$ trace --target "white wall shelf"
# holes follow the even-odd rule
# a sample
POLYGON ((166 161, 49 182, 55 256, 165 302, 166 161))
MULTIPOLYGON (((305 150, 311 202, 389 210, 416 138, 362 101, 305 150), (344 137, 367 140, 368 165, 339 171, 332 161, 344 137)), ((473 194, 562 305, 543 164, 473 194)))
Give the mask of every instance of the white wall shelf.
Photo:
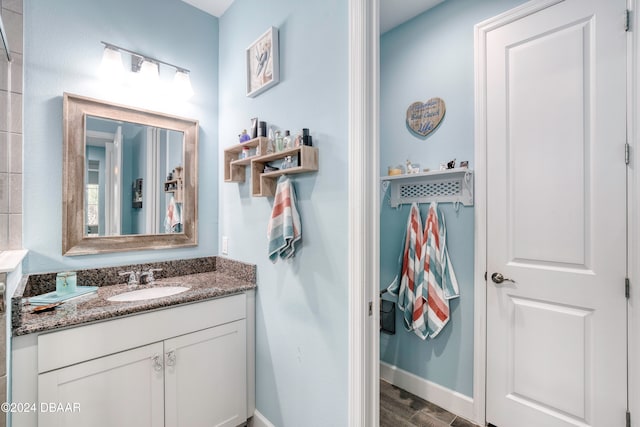
POLYGON ((402 204, 439 202, 461 203, 465 206, 473 206, 473 171, 466 168, 451 169, 412 174, 407 174, 391 176, 386 176, 381 178, 383 194, 390 185, 390 196, 389 200, 391 207, 396 207, 402 204))

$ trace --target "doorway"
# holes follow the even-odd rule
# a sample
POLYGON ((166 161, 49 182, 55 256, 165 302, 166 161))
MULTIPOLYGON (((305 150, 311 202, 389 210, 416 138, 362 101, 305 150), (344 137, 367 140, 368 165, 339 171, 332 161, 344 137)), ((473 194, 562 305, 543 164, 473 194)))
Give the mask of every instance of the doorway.
MULTIPOLYGON (((480 292, 476 293, 475 302, 476 322, 474 335, 476 343, 474 345, 474 350, 475 354, 474 359, 474 397, 473 402, 474 408, 474 413, 483 418, 484 416, 484 379, 484 353, 485 347, 486 331, 483 324, 483 315, 486 305, 485 296, 480 292), (480 376, 481 381, 477 381, 480 376)), ((481 213, 487 209, 487 202, 482 200, 487 196, 486 191, 487 185, 486 174, 488 164, 485 158, 480 158, 480 156, 476 156, 476 168, 477 172, 476 179, 476 233, 478 234, 476 248, 476 253, 485 252, 487 241, 487 231, 484 225, 486 220, 485 214, 481 213)), ((583 306, 576 304, 571 305, 565 303, 561 304, 557 307, 552 305, 558 303, 550 303, 546 305, 538 306, 535 303, 540 302, 534 299, 534 305, 527 301, 524 305, 520 303, 527 298, 520 297, 521 300, 517 301, 519 304, 517 308, 525 314, 520 314, 521 317, 530 314, 531 310, 548 309, 555 309, 556 312, 560 312, 560 316, 574 316, 574 320, 585 314, 584 311, 591 313, 594 308, 589 308, 587 304, 583 306), (580 310, 584 310, 581 314, 580 310), (563 309, 558 309, 559 306, 563 309)), ((563 415, 567 419, 575 421, 576 416, 567 413, 572 410, 575 412, 575 405, 572 409, 569 403, 564 409, 560 408, 555 408, 555 409, 546 407, 546 409, 543 404, 538 406, 543 408, 545 411, 550 410, 563 415), (570 411, 566 411, 568 407, 570 411)), ((517 9, 524 9, 527 7, 535 8, 536 7, 543 9, 558 3, 564 3, 561 1, 552 1, 538 1, 528 3, 517 9)), ((476 258, 475 269, 477 271, 483 272, 487 267, 487 259, 480 256, 476 258)), ((511 278, 517 281, 517 277, 511 276, 506 272, 507 270, 499 271, 501 270, 495 266, 493 273, 502 273, 503 278, 511 278)), ((484 289, 486 284, 479 275, 476 275, 476 289, 484 289)), ((617 16, 616 20, 617 24, 623 23, 623 19, 624 11, 615 10, 617 16)), ((487 21, 487 28, 477 28, 476 33, 482 30, 488 30, 490 26, 496 26, 496 20, 492 20, 492 22, 487 21)), ((583 320, 583 327, 591 327, 591 314, 587 314, 587 320, 583 320)), ((621 405, 617 403, 617 409, 623 408, 621 411, 616 410, 616 413, 621 412, 621 416, 623 419, 625 412, 624 403, 621 405)), ((616 283, 617 289, 622 289, 621 293, 624 293, 624 274, 626 274, 626 269, 622 276, 622 286, 616 283)), ((611 153, 605 153, 608 155, 612 153, 617 153, 615 156, 617 162, 620 158, 620 154, 615 148, 611 148, 611 153)), ((505 289, 509 289, 510 283, 504 279, 503 281, 505 289)), ((543 263, 539 270, 549 269, 549 265, 543 263)), ((626 76, 622 76, 623 77, 615 80, 617 81, 626 82, 626 76)), ((597 171, 589 169, 585 171, 588 174, 593 174, 597 171)), ((637 348, 637 342, 634 347, 635 341, 631 340, 632 348, 637 348)), ((490 278, 489 279, 490 286, 497 286, 490 278)), ((622 241, 626 241, 625 231, 623 231, 622 241)), ((580 265, 575 260, 572 262, 567 262, 570 264, 580 265)), ((375 300, 374 296, 369 296, 366 300, 375 300)), ((624 248, 623 259, 626 259, 626 248, 624 248)), ((637 324, 633 317, 631 319, 633 325, 637 324)), ((371 396, 369 402, 375 402, 375 399, 371 396)), ((373 128, 375 128, 375 124, 367 123, 373 128)), ((592 210, 591 215, 595 215, 595 210, 592 210)), ((518 351, 522 354, 523 351, 521 347, 518 351)), ((585 360, 590 361, 589 357, 585 356, 585 360)), ((578 269, 575 265, 572 267, 574 270, 578 269)), ((590 415, 585 415, 585 419, 588 419, 590 415)), ((622 327, 624 329, 626 322, 625 320, 622 327)), ((631 386, 633 391, 633 381, 631 381, 631 386)), ((592 202, 592 198, 588 200, 590 204, 592 202)), ((626 55, 621 56, 626 60, 626 55)), ((594 267, 587 271, 593 271, 594 267)), ((622 364, 626 366, 626 360, 622 364)), ((371 347, 364 346, 369 350, 371 347)), ((494 422, 495 425, 503 426, 494 422)), ((594 177, 594 175, 587 175, 590 177, 594 177)), ((631 3, 635 6, 635 1, 631 3)), ((481 132, 481 129, 476 132, 477 133, 481 132)), ((633 151, 631 156, 635 156, 633 151)), ((622 173, 626 175, 626 170, 622 173)), ((556 173, 556 178, 560 177, 556 173)), ((594 218, 589 217, 589 221, 594 218)), ((626 128, 623 124, 622 129, 626 128)), ((590 259, 591 261, 593 258, 593 254, 590 259)), ((371 411, 372 412, 378 409, 377 408, 371 411)), ((487 421, 492 422, 489 418, 487 421)), ((505 20, 509 20, 508 16, 505 20)), ((557 260, 550 262, 558 262, 557 260)), ((561 262, 567 263, 565 260, 561 262)), ((637 198, 633 197, 634 201, 637 198)), ((589 238, 593 237, 591 234, 589 238)), ((632 298, 634 298, 633 293, 632 294, 632 298)), ((559 172, 554 170, 555 173, 559 172)), ((376 181, 372 184, 375 185, 376 181)), ((595 264, 591 263, 590 266, 595 264)), ((633 316, 633 311, 631 311, 632 315, 633 316)), ((572 157, 576 157, 574 154, 572 157)), ((624 113, 622 115, 624 118, 624 113)), ((370 204, 366 206, 371 206, 370 204)), ((591 209, 591 204, 589 206, 591 209)))

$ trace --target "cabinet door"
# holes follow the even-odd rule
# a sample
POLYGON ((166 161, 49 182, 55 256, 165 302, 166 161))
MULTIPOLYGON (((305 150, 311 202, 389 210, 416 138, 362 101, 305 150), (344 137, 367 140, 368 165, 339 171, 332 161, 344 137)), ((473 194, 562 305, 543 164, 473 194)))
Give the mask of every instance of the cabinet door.
POLYGON ((160 427, 164 426, 163 397, 163 343, 156 343, 44 373, 38 376, 39 410, 38 425, 42 427, 56 426, 75 427, 111 427, 115 426, 124 427, 160 427))
POLYGON ((227 426, 234 427, 246 421, 247 390, 246 381, 246 326, 245 319, 185 335, 165 341, 165 418, 167 427, 192 426, 227 426))

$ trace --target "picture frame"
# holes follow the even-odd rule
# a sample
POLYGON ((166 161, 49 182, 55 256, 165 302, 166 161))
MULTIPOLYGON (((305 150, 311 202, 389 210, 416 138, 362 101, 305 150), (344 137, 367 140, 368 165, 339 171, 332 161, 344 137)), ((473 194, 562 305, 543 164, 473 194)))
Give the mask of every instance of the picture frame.
POLYGON ((278 29, 275 27, 271 27, 246 49, 247 97, 254 97, 279 83, 279 48, 278 29))

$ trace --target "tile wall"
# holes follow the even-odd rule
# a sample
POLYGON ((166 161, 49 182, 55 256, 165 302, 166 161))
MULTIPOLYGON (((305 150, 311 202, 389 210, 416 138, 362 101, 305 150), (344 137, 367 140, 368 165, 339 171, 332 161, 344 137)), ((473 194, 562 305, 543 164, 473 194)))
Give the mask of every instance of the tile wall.
POLYGON ((0 0, 0 10, 12 57, 12 61, 8 62, 4 47, 0 46, 0 250, 15 249, 22 249, 22 194, 23 182, 22 177, 23 137, 22 133, 23 43, 23 0, 0 0))

